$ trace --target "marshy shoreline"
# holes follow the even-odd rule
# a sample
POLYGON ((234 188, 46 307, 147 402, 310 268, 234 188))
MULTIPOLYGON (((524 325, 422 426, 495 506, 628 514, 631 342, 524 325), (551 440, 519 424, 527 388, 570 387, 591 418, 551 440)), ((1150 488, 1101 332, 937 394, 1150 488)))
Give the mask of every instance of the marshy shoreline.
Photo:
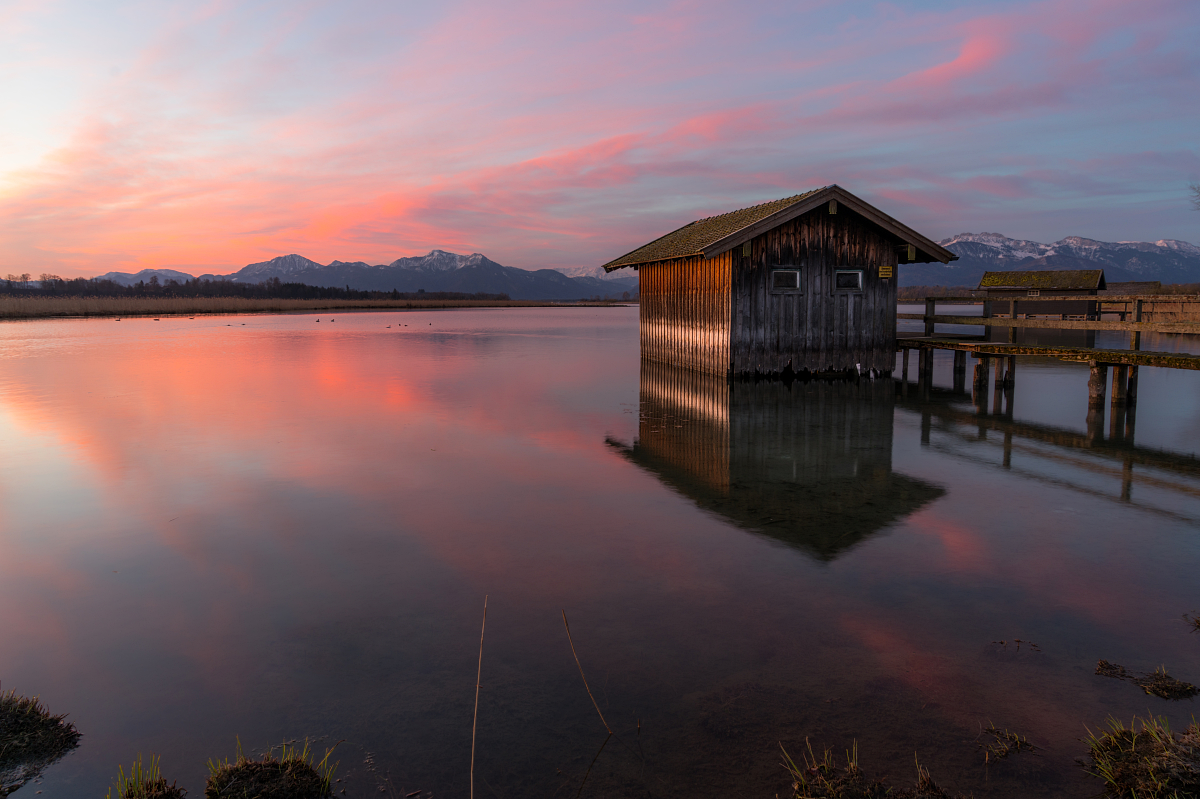
POLYGON ((562 302, 534 300, 418 299, 285 299, 226 297, 18 297, 0 294, 0 320, 14 320, 56 318, 217 315, 261 313, 286 313, 341 310, 346 311, 381 310, 432 310, 466 308, 591 307, 629 304, 623 301, 562 302))

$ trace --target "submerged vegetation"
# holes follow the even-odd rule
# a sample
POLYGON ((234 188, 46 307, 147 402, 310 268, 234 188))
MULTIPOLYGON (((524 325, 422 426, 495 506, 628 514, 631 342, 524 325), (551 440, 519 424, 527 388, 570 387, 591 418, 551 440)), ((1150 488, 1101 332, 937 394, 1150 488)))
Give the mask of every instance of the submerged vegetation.
POLYGON ((110 789, 105 799, 183 799, 187 792, 173 782, 169 784, 161 774, 160 759, 151 755, 148 765, 144 765, 140 753, 131 766, 127 776, 122 766, 118 766, 118 776, 115 784, 116 794, 110 789))
POLYGON ((1190 699, 1199 694, 1200 690, 1196 686, 1172 677, 1161 666, 1153 672, 1147 673, 1130 672, 1122 666, 1100 659, 1094 672, 1098 675, 1128 681, 1142 688, 1147 694, 1170 700, 1190 699))
POLYGON ((41 771, 77 747, 81 736, 74 724, 66 721, 64 715, 52 715, 38 699, 18 696, 13 690, 6 693, 0 692, 0 797, 6 796, 39 775, 41 771))
POLYGON ((1128 728, 1117 719, 1110 719, 1108 732, 1097 735, 1090 733, 1085 740, 1090 750, 1090 773, 1105 780, 1105 796, 1115 799, 1181 799, 1200 795, 1200 726, 1195 721, 1181 733, 1172 733, 1165 718, 1135 719, 1128 728))
POLYGON ((803 765, 797 765, 784 748, 784 766, 792 777, 793 799, 955 799, 961 795, 949 794, 934 783, 928 771, 916 762, 917 782, 913 788, 894 788, 879 780, 870 780, 858 766, 857 743, 847 755, 847 764, 843 769, 835 763, 831 750, 826 749, 822 757, 818 759, 809 743, 807 752, 803 758, 803 765))
POLYGON ((329 764, 329 759, 334 749, 327 750, 323 759, 317 763, 306 740, 302 747, 281 745, 279 757, 274 756, 275 749, 271 749, 259 760, 248 759, 243 753, 239 742, 237 755, 234 761, 208 761, 210 774, 205 787, 205 799, 242 799, 249 796, 258 799, 323 799, 332 796, 331 782, 338 763, 329 764))

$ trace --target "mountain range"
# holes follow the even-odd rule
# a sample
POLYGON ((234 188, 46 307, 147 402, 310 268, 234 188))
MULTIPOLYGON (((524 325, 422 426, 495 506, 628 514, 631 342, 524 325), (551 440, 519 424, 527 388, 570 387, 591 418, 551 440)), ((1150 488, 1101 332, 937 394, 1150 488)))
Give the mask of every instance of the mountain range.
MULTIPOLYGON (((278 277, 281 281, 364 290, 414 292, 421 291, 504 293, 515 299, 570 300, 595 297, 620 298, 626 293, 637 294, 637 273, 624 270, 608 274, 600 267, 572 267, 533 271, 503 266, 476 252, 466 256, 435 249, 426 255, 400 258, 386 265, 336 261, 324 265, 293 253, 246 266, 231 275, 200 275, 201 279, 256 283, 278 277)), ((1160 280, 1163 284, 1200 282, 1200 247, 1177 239, 1148 242, 1106 242, 1071 236, 1050 244, 1011 238, 995 233, 963 233, 938 242, 960 257, 949 264, 906 264, 899 266, 899 285, 976 286, 985 271, 1090 269, 1103 268, 1108 282, 1160 280)), ((158 275, 160 281, 193 279, 189 274, 166 268, 131 273, 111 272, 97 277, 129 286, 158 275)))
POLYGON ((1200 247, 1183 241, 1165 239, 1154 242, 1106 242, 1072 236, 1050 244, 1009 238, 997 233, 964 233, 937 242, 957 255, 959 259, 948 264, 904 264, 899 267, 899 285, 977 286, 984 271, 1103 269, 1108 282, 1139 281, 1160 281, 1164 284, 1200 282, 1200 247))
MULTIPOLYGON (((282 281, 329 287, 349 287, 354 290, 453 292, 506 294, 514 299, 571 300, 596 297, 621 298, 625 292, 636 294, 638 283, 635 275, 604 279, 591 269, 555 270, 527 270, 500 265, 481 254, 462 255, 434 249, 426 255, 400 258, 386 265, 336 261, 324 265, 296 254, 280 256, 267 261, 250 264, 230 275, 201 274, 200 279, 255 283, 278 278, 282 281)), ((131 286, 157 275, 160 282, 193 280, 192 275, 172 270, 159 269, 130 273, 112 272, 96 277, 131 286)))

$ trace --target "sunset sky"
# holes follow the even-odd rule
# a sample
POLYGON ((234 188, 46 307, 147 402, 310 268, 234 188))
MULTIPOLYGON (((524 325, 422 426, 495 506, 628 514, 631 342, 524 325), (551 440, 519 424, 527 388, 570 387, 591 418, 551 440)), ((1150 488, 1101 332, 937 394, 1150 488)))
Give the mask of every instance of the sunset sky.
POLYGON ((625 2, 368 2, 364 0, 154 1, 6 0, 0 17, 0 271, 83 276, 156 267, 222 274, 280 254, 381 263, 439 248, 527 268, 597 265, 695 218, 837 182, 933 238, 984 230, 1043 241, 1078 235, 1107 240, 1200 239, 1200 214, 1190 208, 1188 184, 1200 180, 1200 4, 1193 0, 1041 0, 1037 2, 625 2))

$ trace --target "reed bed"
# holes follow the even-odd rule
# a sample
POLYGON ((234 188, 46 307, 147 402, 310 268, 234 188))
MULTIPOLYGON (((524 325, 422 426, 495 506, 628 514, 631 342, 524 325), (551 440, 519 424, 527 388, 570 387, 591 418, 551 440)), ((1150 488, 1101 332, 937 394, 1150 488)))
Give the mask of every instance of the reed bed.
POLYGON ((406 310, 499 307, 534 307, 560 304, 543 301, 521 300, 446 300, 389 299, 367 300, 309 299, 264 299, 229 297, 20 297, 6 295, 0 297, 0 319, 24 319, 58 317, 178 315, 301 312, 324 310, 375 310, 379 309, 406 310))

